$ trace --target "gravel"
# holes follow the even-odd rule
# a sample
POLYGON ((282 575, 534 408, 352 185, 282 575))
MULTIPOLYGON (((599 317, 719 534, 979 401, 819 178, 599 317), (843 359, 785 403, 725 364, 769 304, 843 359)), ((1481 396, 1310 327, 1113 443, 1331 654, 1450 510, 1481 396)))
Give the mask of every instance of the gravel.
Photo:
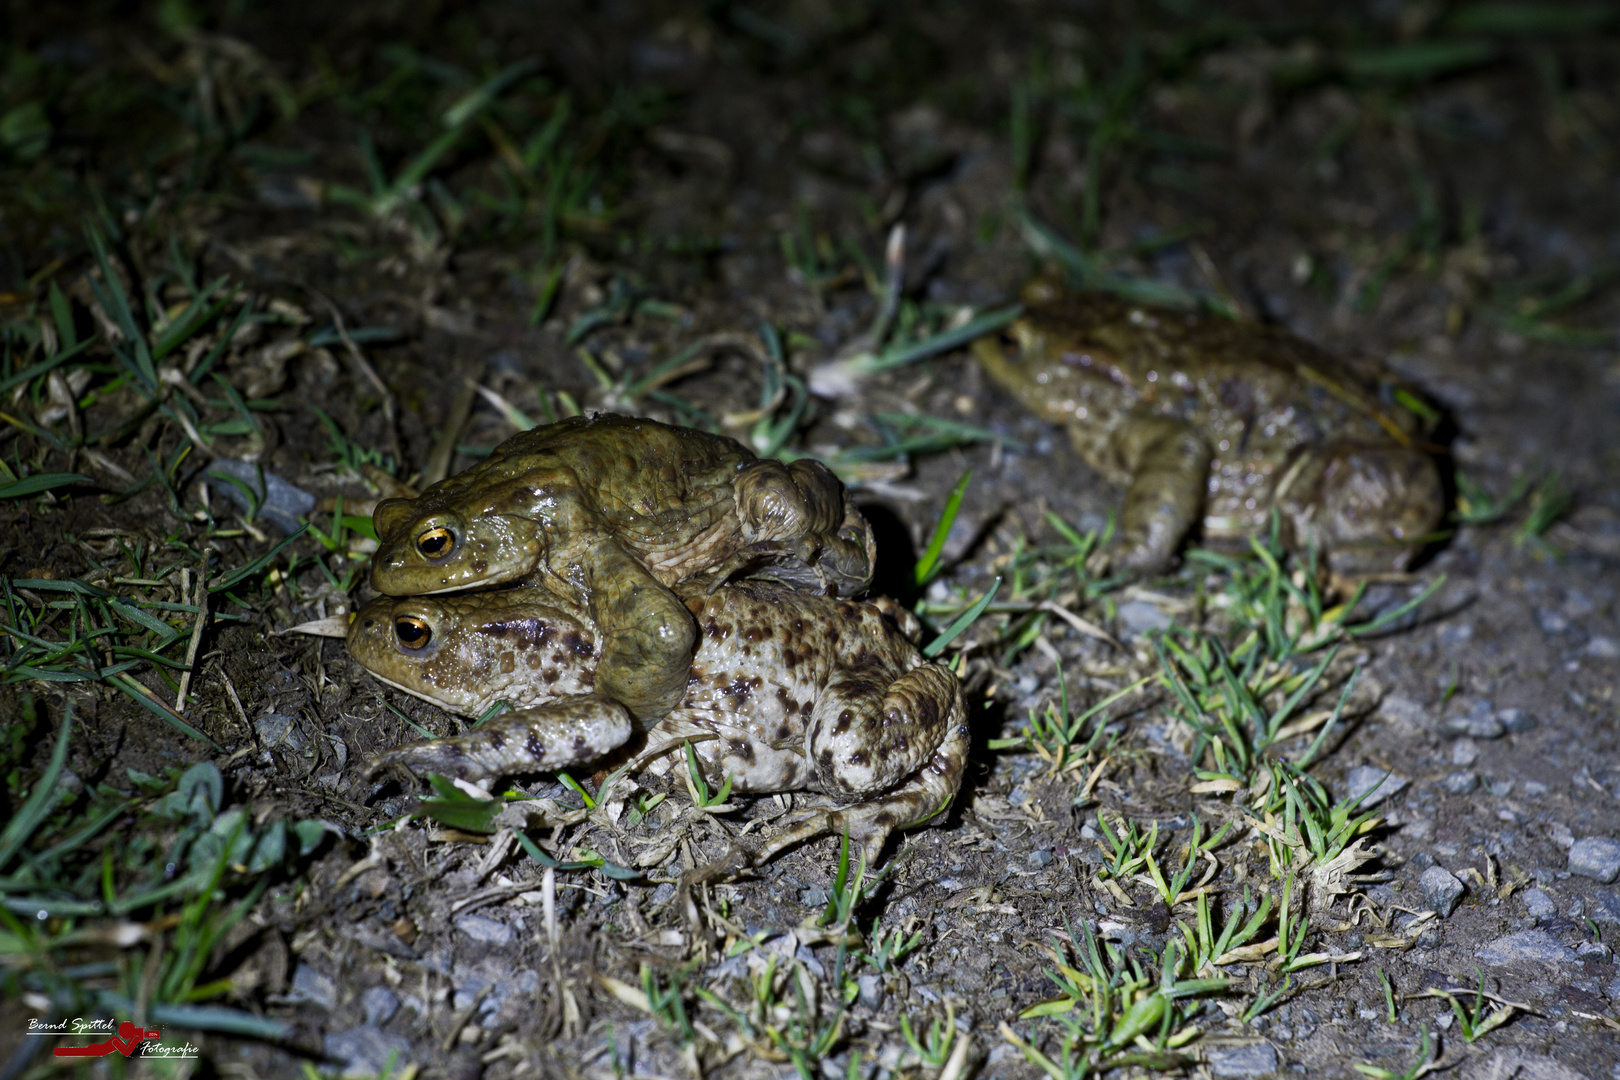
POLYGON ((1277 1071, 1278 1060, 1275 1048, 1268 1043, 1263 1042, 1240 1047, 1212 1049, 1207 1053, 1210 1070, 1214 1076, 1226 1078, 1244 1078, 1265 1076, 1277 1071))
POLYGON ((1520 895, 1529 915, 1538 918, 1547 918, 1556 915, 1557 907, 1552 898, 1544 891, 1538 888, 1530 888, 1520 895))
POLYGON ((325 1036, 323 1046, 326 1056, 344 1063, 343 1078, 381 1075, 390 1064, 391 1055, 395 1068, 412 1057, 411 1042, 403 1036, 386 1033, 372 1023, 325 1036))
POLYGON ((1433 866, 1423 872, 1420 879, 1420 888, 1426 905, 1435 911, 1443 918, 1449 917, 1455 910, 1466 890, 1462 882, 1454 875, 1442 867, 1433 866))
POLYGON ((1346 799, 1353 799, 1365 795, 1360 804, 1359 809, 1367 809, 1399 793, 1409 785, 1408 780, 1382 768, 1363 765, 1350 770, 1345 779, 1346 799))
POLYGON ((470 938, 483 943, 496 946, 506 946, 512 942, 514 935, 512 928, 505 923, 479 915, 466 915, 457 919, 454 925, 470 938))
POLYGON ((1493 940, 1478 948, 1474 954, 1488 966, 1509 966, 1537 962, 1573 962, 1576 958, 1575 951, 1561 944, 1543 929, 1519 931, 1493 940))
POLYGON ((335 981, 309 964, 300 962, 294 971, 289 1000, 297 1002, 306 1002, 317 1006, 327 1011, 334 1009, 337 1001, 337 987, 335 981))
POLYGON ((239 484, 249 489, 258 505, 255 521, 269 524, 285 535, 295 531, 316 506, 316 497, 274 473, 263 471, 252 463, 221 458, 208 467, 208 487, 212 493, 222 496, 244 514, 252 511, 248 494, 239 484))
POLYGON ((1594 836, 1576 840, 1569 850, 1568 870, 1572 873, 1606 883, 1613 882, 1620 873, 1620 843, 1610 837, 1594 836))
POLYGON ((1464 795, 1470 793, 1479 787, 1480 781, 1478 774, 1468 771, 1455 771, 1448 774, 1441 783, 1447 792, 1454 795, 1464 795))
POLYGON ((376 985, 364 991, 361 996, 361 1002, 368 1024, 375 1025, 385 1024, 397 1013, 400 1003, 398 996, 388 987, 376 985))

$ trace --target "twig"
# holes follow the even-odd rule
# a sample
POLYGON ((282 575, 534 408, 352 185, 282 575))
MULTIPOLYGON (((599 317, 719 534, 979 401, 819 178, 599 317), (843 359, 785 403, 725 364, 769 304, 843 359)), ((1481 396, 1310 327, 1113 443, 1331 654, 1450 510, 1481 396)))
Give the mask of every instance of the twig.
MULTIPOLYGON (((187 694, 194 670, 204 628, 208 615, 208 592, 206 586, 206 555, 203 564, 199 569, 195 599, 198 611, 187 653, 186 667, 181 674, 175 705, 176 711, 183 714, 186 708, 187 694)), ((189 570, 182 569, 182 588, 189 584, 189 570)))

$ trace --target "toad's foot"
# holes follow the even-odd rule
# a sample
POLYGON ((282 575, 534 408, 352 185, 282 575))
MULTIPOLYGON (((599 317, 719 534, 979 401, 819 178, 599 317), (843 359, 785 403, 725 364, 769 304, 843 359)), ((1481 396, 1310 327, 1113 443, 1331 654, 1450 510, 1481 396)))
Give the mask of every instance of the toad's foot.
POLYGON ((571 767, 595 760, 622 745, 632 734, 632 719, 621 703, 594 694, 568 697, 502 716, 465 735, 402 746, 377 755, 367 765, 368 776, 399 765, 419 775, 435 773, 471 781, 503 775, 571 767))
POLYGON ((1183 538, 1201 514, 1211 457, 1210 449, 1189 425, 1168 417, 1134 417, 1116 430, 1111 439, 1113 453, 1131 478, 1123 510, 1119 543, 1124 563, 1132 569, 1153 572, 1168 566, 1183 538))
POLYGON ((851 501, 841 482, 826 466, 807 458, 787 464, 768 459, 752 463, 739 474, 734 484, 736 505, 744 542, 754 553, 775 557, 783 563, 771 573, 794 585, 831 589, 837 596, 856 596, 869 586, 876 550, 871 527, 851 501))
POLYGON ((751 854, 753 865, 763 864, 783 849, 818 835, 847 833, 865 865, 874 867, 890 835, 896 830, 918 826, 947 810, 958 792, 968 755, 968 729, 960 706, 946 735, 927 763, 893 791, 873 799, 842 806, 803 808, 780 819, 780 830, 751 854))

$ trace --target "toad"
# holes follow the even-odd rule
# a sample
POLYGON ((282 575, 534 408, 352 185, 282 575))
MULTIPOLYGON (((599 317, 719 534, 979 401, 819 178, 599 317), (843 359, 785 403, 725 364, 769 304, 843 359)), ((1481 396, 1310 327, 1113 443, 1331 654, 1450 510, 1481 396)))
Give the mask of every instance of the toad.
POLYGON ((1175 310, 1149 308, 1104 294, 1070 294, 1039 278, 1024 289, 1025 312, 1002 337, 977 340, 973 350, 988 376, 1038 415, 1065 426, 1075 451, 1086 463, 1127 488, 1118 541, 1123 563, 1145 572, 1165 569, 1186 534, 1201 523, 1204 541, 1219 547, 1268 531, 1275 510, 1285 542, 1296 551, 1316 550, 1332 573, 1349 577, 1403 569, 1442 520, 1443 498, 1439 472, 1422 442, 1426 434, 1418 412, 1433 413, 1385 374, 1367 375, 1282 329, 1175 310))
POLYGON ((451 711, 475 717, 503 700, 513 708, 464 735, 397 747, 373 758, 371 772, 397 767, 473 780, 514 773, 569 768, 590 763, 632 743, 645 760, 669 759, 689 739, 708 782, 718 787, 730 775, 735 792, 813 791, 826 795, 826 804, 798 809, 752 858, 758 863, 803 838, 846 831, 871 865, 892 831, 923 823, 947 809, 960 785, 969 743, 959 682, 944 666, 925 660, 895 623, 910 616, 892 605, 803 594, 772 583, 748 582, 717 588, 677 587, 680 603, 699 630, 699 646, 687 671, 681 700, 653 725, 615 698, 598 676, 604 648, 600 628, 585 607, 570 607, 535 588, 446 597, 377 598, 356 614, 347 639, 350 653, 379 679, 451 711))
POLYGON ((640 719, 657 719, 682 699, 698 629, 670 585, 697 576, 714 585, 732 576, 760 576, 819 592, 856 596, 868 586, 876 548, 870 528, 834 475, 818 462, 761 460, 733 439, 647 420, 610 415, 574 418, 518 434, 504 442, 482 463, 430 487, 415 499, 384 499, 373 513, 379 545, 370 577, 376 591, 395 596, 425 595, 519 583, 533 585, 564 604, 587 607, 602 649, 594 669, 598 687, 640 719))

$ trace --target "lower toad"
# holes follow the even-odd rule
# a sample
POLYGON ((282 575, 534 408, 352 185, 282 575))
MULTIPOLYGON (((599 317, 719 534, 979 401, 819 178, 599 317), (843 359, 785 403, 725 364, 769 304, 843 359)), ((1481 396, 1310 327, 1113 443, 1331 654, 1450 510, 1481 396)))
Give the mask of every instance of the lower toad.
POLYGON ((846 831, 871 864, 892 831, 923 823, 948 808, 960 785, 969 741, 959 681, 941 665, 926 661, 877 604, 799 594, 777 585, 745 583, 705 593, 696 588, 676 589, 697 624, 699 644, 682 701, 645 732, 622 703, 597 691, 600 633, 584 609, 568 610, 538 589, 521 589, 467 596, 378 598, 357 613, 347 640, 352 656, 382 680, 458 714, 477 716, 503 700, 513 709, 466 735, 399 747, 377 756, 372 770, 395 766, 471 780, 518 772, 569 768, 592 762, 644 735, 649 752, 676 751, 689 739, 707 779, 717 787, 728 774, 736 792, 814 791, 829 796, 826 804, 795 812, 753 858, 759 862, 803 838, 846 831))

